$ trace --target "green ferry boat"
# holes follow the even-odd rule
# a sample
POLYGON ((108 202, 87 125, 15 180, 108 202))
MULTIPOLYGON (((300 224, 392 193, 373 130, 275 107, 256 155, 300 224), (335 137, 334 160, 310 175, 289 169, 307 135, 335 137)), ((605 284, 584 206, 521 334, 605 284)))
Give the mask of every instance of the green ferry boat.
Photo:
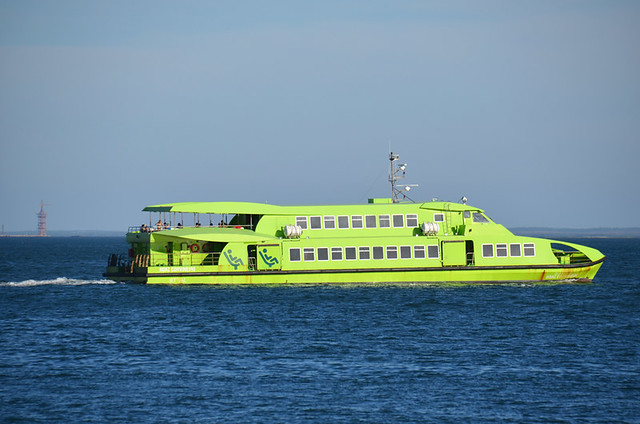
POLYGON ((150 224, 129 228, 125 238, 130 246, 128 254, 111 254, 104 277, 118 281, 172 284, 296 284, 335 283, 536 283, 592 281, 606 257, 598 250, 573 243, 515 235, 503 226, 494 222, 480 209, 466 205, 464 197, 460 203, 437 201, 411 202, 406 193, 412 185, 399 186, 406 164, 397 164, 398 156, 390 153, 392 198, 370 199, 367 204, 355 205, 289 206, 242 202, 188 202, 148 206, 142 210, 150 212, 150 224), (185 214, 193 222, 185 226, 185 214))

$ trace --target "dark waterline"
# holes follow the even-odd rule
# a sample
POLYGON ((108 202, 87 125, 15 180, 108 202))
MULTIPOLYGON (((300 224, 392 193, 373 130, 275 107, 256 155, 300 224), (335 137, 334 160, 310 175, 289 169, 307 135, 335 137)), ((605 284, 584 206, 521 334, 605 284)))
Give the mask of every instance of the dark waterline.
POLYGON ((117 284, 101 278, 108 253, 127 250, 122 240, 106 238, 0 240, 0 422, 346 422, 543 422, 640 422, 640 288, 638 274, 640 240, 574 240, 602 250, 608 258, 593 284, 530 286, 316 286, 293 287, 156 286, 117 284))

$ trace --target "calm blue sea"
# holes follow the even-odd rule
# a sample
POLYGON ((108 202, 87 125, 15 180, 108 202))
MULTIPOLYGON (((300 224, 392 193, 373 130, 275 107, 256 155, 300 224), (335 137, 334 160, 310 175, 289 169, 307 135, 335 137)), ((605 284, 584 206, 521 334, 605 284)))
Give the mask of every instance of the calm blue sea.
POLYGON ((115 238, 0 239, 0 423, 213 423, 640 423, 640 239, 605 239, 571 240, 601 249, 608 258, 593 284, 532 286, 520 285, 444 287, 416 285, 386 286, 223 287, 219 286, 152 286, 112 283, 101 276, 109 252, 127 252, 124 240, 115 238))

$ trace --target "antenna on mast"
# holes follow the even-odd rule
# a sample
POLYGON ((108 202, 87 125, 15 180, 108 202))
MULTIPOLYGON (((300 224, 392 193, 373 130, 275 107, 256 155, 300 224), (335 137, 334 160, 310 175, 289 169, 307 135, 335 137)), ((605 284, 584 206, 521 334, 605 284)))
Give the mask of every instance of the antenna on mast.
POLYGON ((406 193, 411 190, 412 187, 418 187, 418 184, 406 184, 400 187, 396 185, 397 180, 405 178, 406 174, 406 163, 402 163, 394 164, 399 159, 399 155, 389 152, 390 170, 389 182, 391 183, 392 193, 392 202, 397 203, 408 200, 414 202, 406 193))

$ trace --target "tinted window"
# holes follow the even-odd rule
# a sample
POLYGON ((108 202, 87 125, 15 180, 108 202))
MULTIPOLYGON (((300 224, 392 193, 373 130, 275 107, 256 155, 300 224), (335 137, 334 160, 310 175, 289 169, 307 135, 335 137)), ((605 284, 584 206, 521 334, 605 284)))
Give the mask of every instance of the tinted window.
POLYGON ((314 261, 315 257, 314 252, 314 248, 303 248, 303 255, 304 261, 314 261))
POLYGON ((380 215, 379 218, 379 227, 382 228, 389 228, 390 226, 390 216, 388 215, 380 215))
POLYGON ((338 216, 338 228, 341 229, 348 229, 349 227, 349 217, 347 216, 338 216))
POLYGON ((523 252, 525 257, 528 257, 535 256, 535 244, 533 243, 524 243, 523 248, 523 252))
POLYGON ((305 216, 301 217, 296 217, 296 225, 300 226, 303 230, 307 229, 307 217, 305 216))
POLYGON ((374 246, 373 249, 373 259, 384 259, 384 250, 382 246, 374 246))
POLYGON ((359 259, 362 260, 369 260, 370 258, 370 252, 369 247, 359 247, 359 259))
POLYGON ((496 244, 496 256, 499 257, 507 257, 507 244, 496 244))
POLYGON ((317 247, 317 260, 320 261, 327 261, 329 258, 329 249, 325 247, 321 248, 320 246, 318 249, 317 247))
POLYGON ((398 255, 397 246, 388 246, 386 247, 387 259, 397 259, 398 257, 398 255))
POLYGON ((417 214, 408 214, 406 220, 407 227, 418 227, 418 218, 417 214))
POLYGON ((521 248, 520 244, 510 244, 510 256, 514 257, 518 257, 521 256, 521 248))
POLYGON ((352 228, 356 229, 363 228, 363 225, 362 216, 352 216, 351 219, 352 228))
POLYGON ((332 247, 331 250, 331 259, 335 261, 339 261, 342 260, 342 248, 340 247, 332 247))
POLYGON ((474 212, 473 215, 473 222, 480 223, 489 223, 489 221, 483 214, 478 212, 474 212))
POLYGON ((327 229, 335 229, 335 217, 333 216, 324 216, 324 228, 327 229))
POLYGON ((437 222, 444 222, 444 214, 440 213, 436 213, 435 215, 434 213, 434 221, 437 222))
POLYGON ((402 215, 393 215, 393 227, 398 228, 403 227, 404 225, 404 216, 402 215))
POLYGON ((438 259, 439 257, 439 247, 436 245, 430 245, 427 247, 428 257, 428 258, 433 259, 438 259))
POLYGON ((346 247, 345 250, 345 259, 348 260, 356 260, 356 248, 354 247, 346 247))
POLYGON ((400 253, 401 259, 410 259, 411 257, 411 246, 401 246, 400 249, 400 253))
POLYGON ((376 228, 376 216, 374 215, 366 215, 365 218, 365 224, 366 228, 376 228))
POLYGON ((414 258, 417 259, 423 259, 426 257, 425 254, 425 247, 423 246, 414 246, 414 258))
POLYGON ((310 218, 310 228, 313 229, 321 229, 321 217, 319 216, 313 216, 311 217, 310 218))
POLYGON ((289 251, 289 260, 292 262, 300 261, 301 258, 300 253, 300 248, 290 248, 289 251))
POLYGON ((482 256, 486 258, 495 256, 493 254, 493 245, 491 244, 483 244, 482 247, 482 256))

